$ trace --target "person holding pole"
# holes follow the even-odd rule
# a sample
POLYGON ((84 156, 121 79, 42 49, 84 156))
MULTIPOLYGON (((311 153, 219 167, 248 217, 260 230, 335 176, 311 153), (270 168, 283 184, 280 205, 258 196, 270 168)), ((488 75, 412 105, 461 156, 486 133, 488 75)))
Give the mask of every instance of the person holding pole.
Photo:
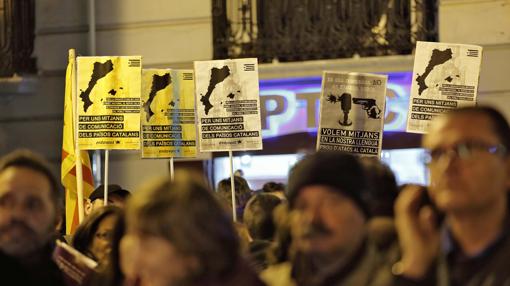
MULTIPOLYGON (((108 205, 112 205, 120 208, 124 207, 127 200, 131 195, 129 191, 116 184, 111 184, 107 186, 108 197, 107 195, 108 205)), ((100 185, 91 193, 87 200, 85 204, 85 215, 88 216, 94 211, 104 206, 104 185, 100 185)))
POLYGON ((237 176, 233 176, 233 178, 226 178, 220 181, 217 186, 216 192, 217 196, 220 201, 225 207, 225 209, 230 209, 235 208, 235 215, 236 219, 233 221, 242 221, 244 209, 246 204, 252 195, 252 191, 249 186, 247 181, 243 177, 237 176), (234 189, 234 201, 232 198, 232 189, 234 189), (233 182, 233 188, 232 185, 232 180, 233 182))

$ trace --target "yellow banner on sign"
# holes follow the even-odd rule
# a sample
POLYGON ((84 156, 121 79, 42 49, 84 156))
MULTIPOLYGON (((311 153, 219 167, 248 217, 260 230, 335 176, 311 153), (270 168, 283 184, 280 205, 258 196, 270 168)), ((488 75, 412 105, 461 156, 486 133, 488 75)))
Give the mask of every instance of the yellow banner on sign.
POLYGON ((77 75, 78 93, 78 135, 80 149, 139 149, 140 143, 140 106, 141 72, 141 56, 127 56, 125 57, 77 57, 78 68, 77 75))
POLYGON ((142 136, 142 158, 150 158, 191 157, 196 157, 196 135, 195 112, 194 79, 192 70, 148 69, 142 71, 142 110, 141 114, 142 136))

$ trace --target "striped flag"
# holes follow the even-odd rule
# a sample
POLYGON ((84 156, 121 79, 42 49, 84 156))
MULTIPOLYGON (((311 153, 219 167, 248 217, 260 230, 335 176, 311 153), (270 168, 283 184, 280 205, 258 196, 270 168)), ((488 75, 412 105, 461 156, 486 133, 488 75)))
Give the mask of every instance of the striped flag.
MULTIPOLYGON (((69 61, 66 72, 65 96, 64 111, 63 137, 62 150, 61 177, 61 182, 65 189, 65 201, 66 233, 71 235, 79 224, 77 187, 75 144, 74 138, 73 103, 73 78, 76 72, 74 50, 69 57, 69 61)), ((83 197, 87 198, 94 188, 90 159, 87 151, 80 151, 83 176, 83 197)))

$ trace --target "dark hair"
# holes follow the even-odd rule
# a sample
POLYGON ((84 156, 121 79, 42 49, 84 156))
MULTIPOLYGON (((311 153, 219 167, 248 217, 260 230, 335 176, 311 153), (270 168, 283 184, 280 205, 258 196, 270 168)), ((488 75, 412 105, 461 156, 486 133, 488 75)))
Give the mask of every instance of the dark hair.
MULTIPOLYGON (((247 202, 251 198, 252 192, 246 180, 242 177, 238 176, 234 176, 235 200, 237 212, 237 217, 242 219, 243 215, 244 208, 247 202)), ((231 178, 222 179, 218 184, 216 191, 219 200, 224 204, 228 204, 228 207, 232 208, 231 182, 231 178)))
MULTIPOLYGON (((129 191, 121 187, 120 185, 116 184, 109 184, 107 189, 108 193, 108 196, 116 195, 124 200, 127 200, 131 194, 129 191)), ((97 199, 103 199, 104 197, 104 186, 105 185, 101 184, 89 195, 89 200, 92 202, 96 200, 97 199)))
POLYGON ((307 186, 316 185, 330 186, 333 191, 345 195, 353 201, 368 218, 370 214, 366 200, 368 192, 368 188, 364 169, 360 162, 359 158, 354 155, 344 152, 324 151, 320 151, 303 157, 289 172, 287 194, 291 209, 293 209, 295 201, 302 189, 307 186))
POLYGON ((72 246, 81 252, 95 260, 97 259, 91 252, 90 254, 89 248, 93 240, 100 223, 106 218, 112 215, 118 218, 121 218, 123 214, 123 210, 121 208, 114 206, 106 206, 98 209, 93 212, 88 216, 85 219, 79 226, 76 230, 72 240, 72 246))
POLYGON ((271 181, 264 184, 262 188, 262 191, 266 193, 277 192, 284 192, 285 190, 285 184, 271 181))
POLYGON ((121 216, 116 222, 113 230, 112 237, 112 249, 110 254, 109 275, 111 275, 111 279, 112 283, 109 285, 121 285, 125 277, 120 267, 120 244, 121 240, 125 233, 126 225, 124 216, 121 216))
POLYGON ((170 242, 180 254, 198 259, 198 269, 187 278, 191 282, 199 280, 207 276, 220 277, 230 272, 240 256, 239 243, 236 232, 229 218, 211 192, 204 185, 188 180, 180 180, 176 177, 173 183, 169 178, 165 178, 134 193, 127 206, 127 225, 140 233, 164 238, 170 242))
POLYGON ((448 111, 445 115, 450 116, 462 115, 471 114, 477 114, 484 115, 488 117, 492 123, 494 132, 499 138, 502 144, 505 148, 507 152, 507 155, 509 155, 510 149, 510 127, 508 122, 501 112, 492 107, 486 106, 474 106, 470 107, 465 107, 448 111))
POLYGON ((372 157, 362 157, 360 160, 365 170, 365 174, 368 181, 368 194, 366 197, 371 215, 376 216, 386 216, 393 217, 394 213, 394 203, 399 193, 399 189, 393 171, 378 158, 372 157))
POLYGON ((262 193, 254 196, 250 199, 246 205, 244 213, 243 220, 252 238, 260 240, 272 240, 275 232, 275 227, 272 215, 273 211, 282 201, 274 195, 262 193))
POLYGON ((102 265, 94 275, 90 279, 85 285, 104 286, 114 286, 123 285, 125 277, 120 267, 120 244, 121 240, 125 233, 125 228, 126 228, 124 216, 120 216, 116 221, 112 232, 111 241, 111 250, 109 258, 110 262, 106 265, 102 265))
POLYGON ((277 206, 273 212, 273 221, 276 228, 274 236, 274 242, 267 253, 267 257, 269 264, 276 264, 291 260, 291 250, 292 238, 290 228, 290 213, 289 206, 287 202, 283 202, 277 206))
POLYGON ((10 167, 19 168, 26 168, 32 170, 41 174, 46 177, 49 183, 50 187, 50 197, 55 206, 56 216, 59 216, 62 209, 62 192, 59 190, 57 180, 53 174, 46 160, 39 155, 27 149, 21 149, 12 152, 4 156, 0 160, 0 174, 10 167))

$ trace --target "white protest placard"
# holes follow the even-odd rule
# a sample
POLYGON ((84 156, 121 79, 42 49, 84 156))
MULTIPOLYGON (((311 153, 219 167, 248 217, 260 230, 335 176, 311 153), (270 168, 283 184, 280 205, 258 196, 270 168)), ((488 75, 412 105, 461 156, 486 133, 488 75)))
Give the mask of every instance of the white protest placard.
POLYGON ((141 56, 115 56, 113 57, 77 57, 78 113, 78 140, 81 150, 94 149, 140 149, 140 118, 141 56))
POLYGON ((320 114, 317 143, 317 150, 341 151, 366 156, 380 156, 382 144, 387 76, 383 75, 326 71, 323 75, 320 102, 320 114))
POLYGON ((417 42, 414 65, 407 125, 406 132, 419 133, 426 133, 432 118, 448 110, 468 106, 476 105, 476 100, 482 53, 482 47, 473 45, 455 44, 427 42, 417 42))
POLYGON ((196 133, 195 110, 194 79, 192 70, 148 69, 142 70, 142 111, 141 115, 142 135, 142 158, 196 157, 196 133))
POLYGON ((256 57, 247 59, 198 61, 194 63, 195 79, 196 111, 198 124, 199 146, 201 152, 212 151, 258 150, 262 148, 260 109, 258 77, 258 67, 256 57))

